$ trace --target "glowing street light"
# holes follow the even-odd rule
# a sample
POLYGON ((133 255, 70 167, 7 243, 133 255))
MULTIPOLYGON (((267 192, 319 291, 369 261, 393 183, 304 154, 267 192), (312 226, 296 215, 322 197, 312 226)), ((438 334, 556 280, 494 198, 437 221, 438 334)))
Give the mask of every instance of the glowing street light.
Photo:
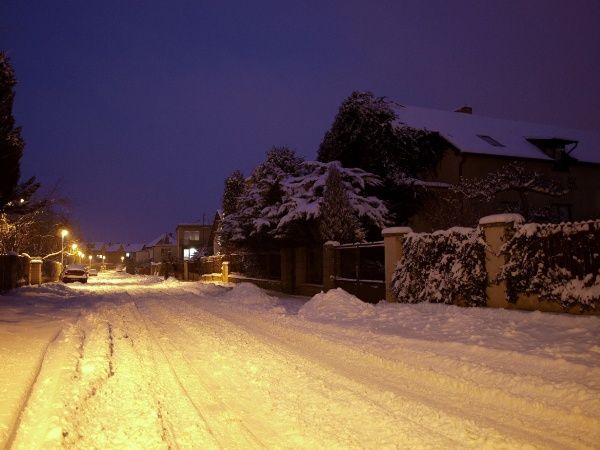
POLYGON ((65 266, 64 265, 64 239, 68 234, 68 230, 64 229, 62 229, 60 235, 61 233, 61 265, 65 266))
POLYGON ((92 257, 93 259, 92 255, 90 255, 88 256, 90 268, 92 267, 92 257))
POLYGON ((120 257, 122 264, 123 262, 125 257, 123 256, 120 257))

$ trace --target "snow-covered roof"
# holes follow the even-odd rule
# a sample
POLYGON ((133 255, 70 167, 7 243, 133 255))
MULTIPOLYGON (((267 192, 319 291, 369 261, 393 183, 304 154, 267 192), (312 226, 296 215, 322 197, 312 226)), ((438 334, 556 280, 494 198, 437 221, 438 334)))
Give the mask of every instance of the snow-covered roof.
MULTIPOLYGON (((544 160, 553 160, 527 139, 553 139, 578 142, 570 155, 581 162, 600 163, 600 132, 565 128, 553 126, 491 118, 470 114, 401 105, 395 104, 394 109, 397 116, 397 124, 436 132, 462 152, 544 160)), ((572 144, 569 149, 573 148, 572 144)))
POLYGON ((120 243, 108 243, 106 247, 106 251, 109 252, 116 252, 122 250, 122 244, 120 243))
POLYGON ((86 245, 88 245, 88 251, 95 251, 100 250, 104 248, 106 244, 103 242, 90 242, 86 245))
POLYGON ((145 246, 148 247, 153 247, 157 245, 176 245, 176 241, 174 237, 173 233, 168 233, 168 232, 162 234, 152 241, 146 244, 145 246))
POLYGON ((142 250, 144 246, 144 244, 141 244, 137 243, 135 244, 124 244, 124 251, 130 253, 134 253, 142 250))

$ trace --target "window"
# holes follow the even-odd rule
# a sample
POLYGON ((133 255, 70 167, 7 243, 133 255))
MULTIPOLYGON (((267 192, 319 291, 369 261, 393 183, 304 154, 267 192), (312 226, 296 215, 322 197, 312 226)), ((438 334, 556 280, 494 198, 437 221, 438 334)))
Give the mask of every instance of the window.
POLYGON ((489 144, 495 147, 505 147, 504 145, 490 136, 486 135, 480 135, 478 134, 477 136, 489 144))
POLYGON ((188 243, 192 241, 199 241, 200 239, 200 232, 198 231, 184 231, 184 243, 188 243))
POLYGON ((184 248, 183 250, 183 254, 184 260, 189 260, 193 258, 196 254, 197 253, 197 249, 192 247, 190 248, 184 248))

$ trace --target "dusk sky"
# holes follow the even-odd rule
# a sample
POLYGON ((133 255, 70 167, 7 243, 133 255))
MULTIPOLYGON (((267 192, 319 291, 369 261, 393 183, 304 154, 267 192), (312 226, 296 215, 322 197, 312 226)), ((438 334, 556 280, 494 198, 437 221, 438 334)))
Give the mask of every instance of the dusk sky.
POLYGON ((476 114, 600 131, 600 1, 314 1, 290 2, 234 1, 212 2, 190 1, 32 1, 4 0, 0 3, 0 49, 7 51, 18 79, 14 112, 26 142, 21 176, 37 175, 46 188, 59 184, 61 194, 71 200, 70 213, 86 239, 144 243, 182 222, 211 221, 221 201, 224 178, 237 168, 248 175, 272 145, 288 145, 307 159, 316 159, 316 151, 342 100, 354 90, 368 90, 404 104, 452 110, 468 103, 476 114))

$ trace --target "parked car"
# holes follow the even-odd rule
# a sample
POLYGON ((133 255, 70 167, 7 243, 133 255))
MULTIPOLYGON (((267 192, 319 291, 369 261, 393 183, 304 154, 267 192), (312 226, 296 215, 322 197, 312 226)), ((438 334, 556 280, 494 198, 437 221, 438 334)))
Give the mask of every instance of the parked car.
POLYGON ((76 264, 72 264, 66 266, 61 274, 60 280, 65 283, 72 282, 76 282, 87 283, 88 275, 85 266, 76 264))
POLYGON ((88 276, 97 276, 98 274, 98 270, 96 269, 90 268, 89 270, 88 268, 87 274, 88 272, 88 276))

